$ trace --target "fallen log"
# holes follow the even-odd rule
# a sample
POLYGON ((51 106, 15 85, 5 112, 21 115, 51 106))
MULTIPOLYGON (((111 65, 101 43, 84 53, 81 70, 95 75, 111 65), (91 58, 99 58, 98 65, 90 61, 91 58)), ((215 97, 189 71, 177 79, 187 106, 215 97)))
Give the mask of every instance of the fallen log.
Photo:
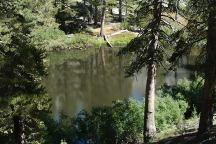
POLYGON ((127 30, 122 30, 115 32, 107 36, 109 37, 123 33, 128 32, 130 31, 127 30))
POLYGON ((104 41, 106 41, 107 45, 111 48, 113 48, 112 44, 110 43, 106 35, 103 35, 104 41))

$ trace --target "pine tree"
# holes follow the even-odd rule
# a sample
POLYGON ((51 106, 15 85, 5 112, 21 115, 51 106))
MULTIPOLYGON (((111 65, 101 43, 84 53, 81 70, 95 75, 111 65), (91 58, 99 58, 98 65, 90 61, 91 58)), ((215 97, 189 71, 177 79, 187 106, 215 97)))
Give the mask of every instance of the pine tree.
POLYGON ((215 29, 216 23, 216 1, 200 1, 190 0, 187 4, 187 9, 183 10, 182 14, 184 14, 188 21, 187 25, 181 30, 177 32, 174 36, 178 42, 176 49, 172 56, 170 60, 172 62, 176 61, 184 54, 189 52, 191 48, 195 47, 201 49, 204 53, 204 57, 201 63, 201 72, 203 72, 205 81, 203 91, 202 98, 200 99, 201 103, 201 108, 200 121, 199 125, 198 134, 200 135, 207 132, 211 128, 213 124, 213 94, 216 78, 216 64, 215 66, 216 61, 215 57, 216 53, 216 33, 215 29))
MULTIPOLYGON (((29 38, 31 30, 31 24, 22 14, 18 13, 20 6, 16 5, 16 1, 10 0, 12 1, 0 1, 0 7, 1 11, 0 12, 1 16, 5 21, 1 24, 8 28, 1 34, 0 41, 1 41, 0 46, 0 58, 1 62, 0 67, 0 85, 1 97, 8 97, 17 96, 23 94, 29 94, 27 95, 38 94, 44 91, 41 85, 41 77, 46 74, 43 60, 45 56, 44 51, 38 48, 33 44, 31 42, 30 38, 29 38)), ((14 127, 14 133, 15 143, 20 144, 26 143, 26 140, 24 126, 24 122, 23 118, 20 114, 15 112, 12 104, 11 109, 14 113, 13 117, 14 127)))
POLYGON ((122 49, 119 53, 119 55, 128 54, 126 53, 131 53, 136 57, 132 62, 127 70, 128 77, 138 72, 145 66, 147 66, 147 77, 146 86, 145 101, 144 124, 144 142, 149 142, 154 135, 156 131, 155 122, 155 110, 154 106, 155 100, 155 95, 156 73, 156 68, 163 63, 162 62, 165 58, 166 49, 170 47, 173 42, 170 38, 171 33, 173 32, 173 28, 170 23, 176 20, 168 13, 174 11, 174 7, 176 7, 176 3, 173 1, 157 0, 152 0, 148 1, 142 1, 139 8, 137 12, 138 19, 143 19, 146 21, 148 20, 147 24, 142 27, 139 36, 130 42, 127 47, 122 49))

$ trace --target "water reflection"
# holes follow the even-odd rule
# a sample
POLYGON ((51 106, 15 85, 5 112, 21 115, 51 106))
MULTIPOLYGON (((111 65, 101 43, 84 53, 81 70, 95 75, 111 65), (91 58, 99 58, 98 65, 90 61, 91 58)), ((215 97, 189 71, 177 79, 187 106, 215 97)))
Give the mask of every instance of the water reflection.
MULTIPOLYGON (((120 99, 120 100, 130 96, 132 96, 139 100, 143 99, 144 91, 145 93, 146 70, 144 69, 138 74, 132 78, 124 78, 124 67, 126 64, 126 59, 120 57, 116 57, 116 53, 110 49, 101 48, 100 50, 88 58, 84 60, 67 59, 63 63, 59 64, 52 64, 49 68, 49 75, 46 81, 46 87, 49 94, 53 97, 52 101, 53 105, 53 112, 55 120, 59 121, 61 113, 71 116, 75 115, 79 112, 84 109, 89 111, 92 107, 96 106, 111 105, 112 101, 120 99)), ((175 72, 167 72, 163 70, 159 70, 159 73, 157 77, 157 86, 159 86, 165 82, 169 85, 174 85, 178 79, 190 76, 190 71, 180 67, 181 68, 177 68, 175 72)))

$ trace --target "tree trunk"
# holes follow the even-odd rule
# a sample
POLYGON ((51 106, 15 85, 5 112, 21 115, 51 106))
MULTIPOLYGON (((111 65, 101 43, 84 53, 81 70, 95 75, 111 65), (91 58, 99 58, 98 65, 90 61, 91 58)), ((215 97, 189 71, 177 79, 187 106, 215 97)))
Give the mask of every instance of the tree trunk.
POLYGON ((213 94, 216 78, 216 2, 211 2, 214 4, 209 4, 210 6, 211 12, 210 10, 208 21, 208 27, 207 46, 206 66, 205 73, 205 80, 203 94, 201 100, 201 110, 199 127, 198 131, 198 135, 204 134, 205 133, 212 127, 213 111, 213 94))
POLYGON ((24 127, 24 122, 23 118, 19 115, 15 115, 13 118, 14 126, 14 131, 15 143, 18 144, 26 144, 25 138, 24 127))
POLYGON ((156 132, 155 119, 155 86, 156 80, 155 82, 156 72, 156 66, 155 62, 156 50, 158 46, 159 42, 159 29, 161 18, 162 8, 162 4, 161 0, 155 0, 154 3, 154 17, 155 23, 153 27, 152 34, 152 39, 148 52, 150 56, 151 59, 148 65, 147 70, 148 70, 147 77, 146 87, 145 102, 144 121, 144 134, 143 132, 144 138, 144 143, 148 143, 153 137, 156 132))
POLYGON ((149 141, 155 133, 156 132, 155 121, 155 88, 155 81, 156 69, 156 65, 152 63, 152 64, 149 65, 147 69, 148 69, 147 78, 146 86, 145 103, 144 120, 144 142, 149 142, 149 141))
POLYGON ((128 15, 128 3, 129 2, 125 1, 125 16, 127 19, 128 15))
POLYGON ((209 72, 206 72, 205 75, 205 80, 203 94, 201 98, 201 109, 200 120, 199 124, 198 135, 204 134, 204 133, 208 132, 208 130, 212 127, 213 123, 212 124, 213 114, 213 91, 215 83, 216 71, 215 66, 211 67, 213 68, 209 68, 209 72))
POLYGON ((122 0, 119 0, 119 22, 122 22, 122 0))
POLYGON ((106 0, 103 0, 103 4, 101 18, 101 26, 100 33, 100 37, 103 37, 104 35, 104 27, 105 21, 106 7, 106 0))
MULTIPOLYGON (((87 9, 86 6, 87 8, 86 4, 86 0, 83 0, 83 2, 84 8, 87 9)), ((89 18, 85 15, 84 15, 83 19, 85 22, 87 18, 88 19, 89 18)), ((85 10, 85 11, 86 11, 87 10, 85 10)))
POLYGON ((156 73, 156 65, 154 61, 155 53, 156 48, 157 50, 158 44, 158 39, 159 33, 157 32, 154 36, 153 42, 152 43, 151 48, 149 52, 152 56, 151 57, 151 63, 148 65, 147 70, 147 75, 146 90, 145 99, 144 124, 144 143, 148 143, 152 138, 156 132, 155 119, 155 91, 156 79, 155 81, 156 73))
POLYGON ((98 7, 99 6, 95 5, 94 14, 94 25, 97 25, 98 23, 98 7))
POLYGON ((93 22, 93 14, 94 16, 93 12, 93 8, 91 4, 89 8, 90 13, 88 17, 88 24, 92 24, 93 22))

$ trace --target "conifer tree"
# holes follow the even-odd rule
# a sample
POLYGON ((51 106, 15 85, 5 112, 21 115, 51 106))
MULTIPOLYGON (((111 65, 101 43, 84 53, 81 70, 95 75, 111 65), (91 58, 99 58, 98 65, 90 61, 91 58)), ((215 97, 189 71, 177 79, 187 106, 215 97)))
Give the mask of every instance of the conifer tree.
POLYGON ((166 59, 165 55, 166 51, 170 46, 173 42, 170 38, 171 33, 173 32, 173 28, 170 22, 176 21, 173 17, 169 15, 169 12, 172 12, 176 6, 176 2, 175 4, 174 1, 158 0, 148 0, 142 1, 137 12, 138 19, 143 19, 146 21, 148 20, 147 24, 140 28, 141 30, 139 36, 130 42, 127 47, 123 48, 119 53, 119 55, 130 53, 135 57, 127 70, 128 77, 140 71, 144 67, 146 66, 147 70, 146 92, 144 102, 145 100, 144 121, 144 142, 149 142, 154 135, 156 131, 155 122, 155 105, 154 107, 155 99, 155 94, 156 74, 156 70, 159 65, 161 65, 163 60, 166 59))
MULTIPOLYGON (((8 28, 2 33, 1 32, 0 43, 0 85, 1 97, 8 97, 17 96, 23 94, 31 95, 36 94, 43 92, 43 88, 41 85, 41 77, 46 74, 43 60, 45 55, 44 51, 38 48, 33 44, 31 42, 30 38, 29 38, 31 30, 31 25, 28 20, 22 14, 18 13, 20 7, 16 6, 16 1, 10 0, 12 1, 0 1, 0 9, 1 18, 4 18, 3 25, 8 28)), ((24 121, 22 117, 19 112, 16 112, 13 105, 11 105, 11 109, 14 113, 13 117, 14 127, 13 131, 15 140, 15 143, 20 144, 26 143, 26 140, 24 128, 24 121)))
POLYGON ((204 74, 204 79, 205 81, 202 96, 200 100, 201 102, 201 108, 200 121, 199 125, 198 134, 200 135, 207 132, 211 128, 213 124, 213 94, 216 78, 216 64, 215 66, 216 61, 215 57, 216 53, 216 30, 215 32, 216 26, 216 1, 200 1, 190 0, 187 4, 187 9, 183 10, 183 12, 188 21, 187 25, 182 29, 175 34, 174 37, 177 38, 177 44, 176 49, 172 56, 170 60, 172 62, 176 61, 184 54, 189 52, 192 47, 200 48, 200 51, 203 51, 203 59, 201 63, 201 70, 204 74))

